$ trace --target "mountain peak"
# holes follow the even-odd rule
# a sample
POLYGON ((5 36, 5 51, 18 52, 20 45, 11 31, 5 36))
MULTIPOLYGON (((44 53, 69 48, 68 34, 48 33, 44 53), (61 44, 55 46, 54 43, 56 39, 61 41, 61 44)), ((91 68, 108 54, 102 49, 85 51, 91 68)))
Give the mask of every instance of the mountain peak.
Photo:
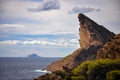
POLYGON ((96 45, 106 43, 108 38, 114 35, 115 35, 115 34, 106 29, 104 26, 99 25, 95 22, 83 14, 80 13, 78 16, 78 18, 80 22, 79 34, 80 38, 80 45, 83 49, 83 47, 87 47, 91 45, 96 45))
POLYGON ((82 24, 82 25, 87 22, 87 21, 92 23, 93 24, 98 24, 92 20, 85 15, 81 13, 80 14, 79 12, 78 17, 80 24, 82 24))

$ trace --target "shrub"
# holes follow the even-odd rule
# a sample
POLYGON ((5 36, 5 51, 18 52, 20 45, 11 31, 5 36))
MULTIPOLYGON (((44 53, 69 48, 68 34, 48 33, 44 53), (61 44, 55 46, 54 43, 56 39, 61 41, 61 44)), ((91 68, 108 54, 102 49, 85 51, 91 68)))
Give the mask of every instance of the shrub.
POLYGON ((106 74, 106 80, 120 80, 120 70, 113 70, 109 72, 106 74))
POLYGON ((120 60, 113 60, 107 59, 103 59, 101 60, 87 61, 82 63, 76 68, 73 69, 71 74, 71 72, 64 72, 59 70, 59 71, 52 72, 55 74, 58 76, 59 76, 63 79, 61 80, 107 80, 105 79, 110 80, 116 80, 120 79, 120 60), (113 71, 114 70, 116 71, 113 71))
POLYGON ((60 70, 57 70, 53 72, 55 74, 62 77, 63 79, 65 77, 65 73, 64 72, 60 70))
POLYGON ((92 63, 94 61, 87 61, 85 62, 84 62, 77 67, 78 68, 73 69, 72 73, 74 74, 72 75, 76 75, 72 77, 72 80, 78 79, 79 80, 86 80, 87 78, 88 65, 92 63), (76 77, 77 76, 79 77, 76 77))
POLYGON ((71 79, 74 80, 86 80, 84 76, 72 76, 71 79))
POLYGON ((85 76, 88 69, 88 65, 94 61, 87 61, 85 62, 84 62, 77 67, 78 68, 73 69, 72 73, 75 75, 84 75, 85 76))
POLYGON ((73 74, 69 73, 65 73, 65 75, 64 80, 71 80, 71 75, 73 74))
POLYGON ((106 73, 112 70, 120 70, 120 66, 119 68, 120 64, 120 60, 113 60, 105 59, 103 60, 99 60, 95 61, 92 63, 88 65, 88 69, 87 73, 88 77, 88 80, 105 80, 106 78, 106 73))

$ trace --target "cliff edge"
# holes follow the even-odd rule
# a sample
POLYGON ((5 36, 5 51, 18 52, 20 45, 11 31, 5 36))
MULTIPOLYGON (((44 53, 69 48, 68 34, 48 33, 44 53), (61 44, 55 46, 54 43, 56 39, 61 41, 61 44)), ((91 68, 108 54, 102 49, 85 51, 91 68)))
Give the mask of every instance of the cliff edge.
POLYGON ((102 48, 105 43, 107 42, 108 38, 109 38, 115 35, 115 34, 108 30, 104 27, 100 25, 97 24, 97 23, 90 19, 86 16, 85 15, 80 13, 78 16, 78 17, 80 24, 79 32, 80 40, 79 40, 81 48, 79 48, 76 50, 70 55, 65 58, 62 59, 58 61, 54 62, 46 67, 45 69, 49 71, 52 71, 53 72, 57 70, 66 71, 70 71, 74 68, 78 66, 81 62, 88 60, 94 60, 96 58, 97 52, 98 50, 102 48))
POLYGON ((79 34, 80 38, 79 42, 80 40, 80 44, 81 48, 82 48, 93 45, 97 45, 106 43, 108 38, 109 38, 114 35, 115 35, 115 34, 106 29, 104 26, 98 24, 86 16, 80 13, 78 16, 80 23, 79 34))

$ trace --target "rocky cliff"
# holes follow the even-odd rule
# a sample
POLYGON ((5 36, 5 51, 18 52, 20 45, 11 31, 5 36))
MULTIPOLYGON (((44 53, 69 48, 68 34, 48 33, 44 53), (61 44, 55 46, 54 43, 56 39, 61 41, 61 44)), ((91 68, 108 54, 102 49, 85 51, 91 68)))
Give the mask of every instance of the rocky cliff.
POLYGON ((116 59, 120 59, 120 34, 118 34, 112 37, 113 38, 108 39, 108 41, 103 47, 102 49, 101 47, 100 51, 99 49, 97 53, 96 59, 106 59, 106 58, 115 60, 116 59))
POLYGON ((100 25, 97 24, 97 23, 90 19, 86 16, 82 14, 79 14, 78 16, 80 23, 80 29, 79 30, 80 34, 79 32, 80 38, 80 45, 82 48, 93 45, 99 45, 101 42, 102 44, 106 43, 108 38, 114 35, 115 34, 111 32, 104 27, 100 25))
POLYGON ((100 25, 97 24, 97 23, 90 19, 86 16, 84 14, 80 14, 79 13, 78 18, 80 22, 80 30, 79 28, 80 35, 79 33, 80 37, 80 44, 81 48, 79 48, 72 53, 72 54, 67 57, 55 62, 54 62, 46 67, 45 69, 53 72, 57 70, 65 71, 69 71, 76 67, 82 62, 88 60, 95 59, 96 57, 97 52, 101 47, 102 49, 103 44, 105 44, 106 43, 108 38, 115 35, 115 34, 111 32, 104 27, 100 25))

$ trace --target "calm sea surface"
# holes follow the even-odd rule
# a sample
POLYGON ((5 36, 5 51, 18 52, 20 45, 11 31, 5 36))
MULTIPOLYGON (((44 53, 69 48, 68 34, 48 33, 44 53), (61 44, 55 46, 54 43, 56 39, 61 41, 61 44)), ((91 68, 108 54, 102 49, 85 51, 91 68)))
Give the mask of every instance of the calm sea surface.
POLYGON ((44 71, 40 71, 47 66, 49 64, 61 58, 0 58, 0 80, 34 80, 32 79, 36 78, 41 75, 45 74, 45 73, 44 71))

